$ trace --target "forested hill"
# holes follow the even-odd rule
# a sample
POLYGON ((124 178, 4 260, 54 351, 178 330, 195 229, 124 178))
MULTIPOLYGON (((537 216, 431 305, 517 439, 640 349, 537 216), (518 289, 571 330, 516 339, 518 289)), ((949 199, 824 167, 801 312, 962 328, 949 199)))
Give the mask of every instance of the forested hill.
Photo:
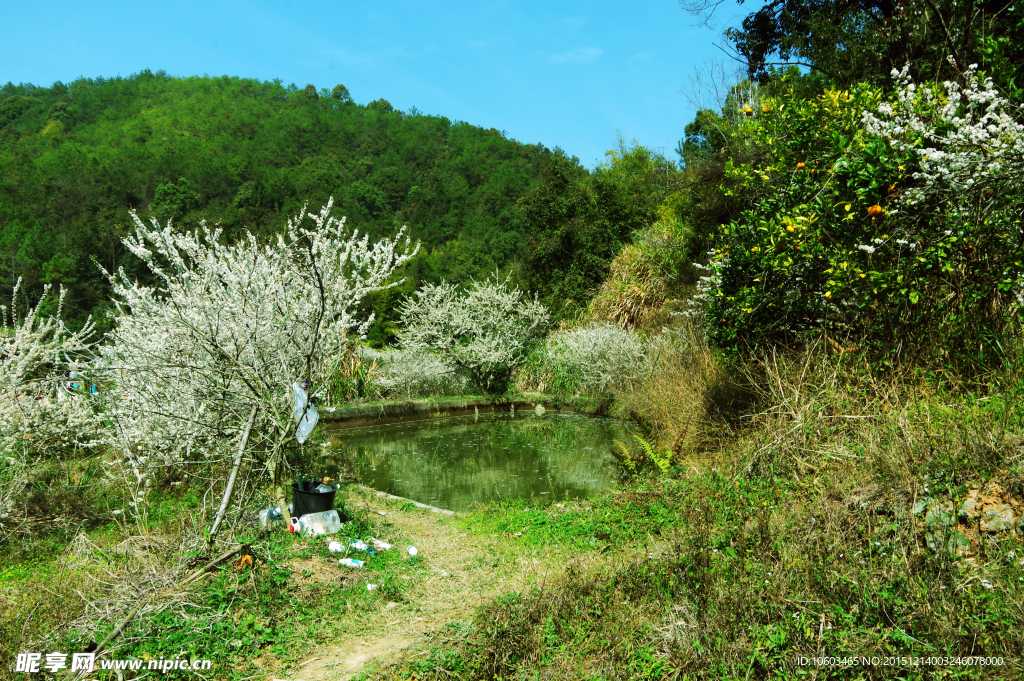
MULTIPOLYGON (((443 277, 463 281, 520 263, 554 228, 553 243, 567 253, 560 224, 530 226, 515 209, 518 201, 540 186, 543 173, 587 185, 591 175, 575 161, 540 145, 520 144, 499 132, 436 116, 395 110, 385 99, 357 105, 342 84, 330 90, 227 77, 175 78, 146 71, 128 78, 83 80, 45 87, 7 85, 0 89, 0 250, 3 260, 0 295, 7 299, 16 280, 22 277, 27 301, 48 282, 69 288, 66 313, 79 319, 108 305, 108 290, 92 258, 107 268, 138 266, 119 243, 130 223, 128 209, 186 226, 202 219, 221 224, 228 239, 245 228, 267 235, 277 229, 307 201, 316 208, 334 195, 338 214, 347 215, 350 225, 376 237, 390 235, 405 223, 426 252, 416 263, 415 279, 443 277)), ((634 226, 620 221, 597 269, 602 270, 634 226)), ((594 271, 585 287, 596 288, 604 271, 594 271)), ((560 215, 554 221, 579 223, 579 215, 560 215)), ((590 201, 600 211, 601 197, 590 201)))

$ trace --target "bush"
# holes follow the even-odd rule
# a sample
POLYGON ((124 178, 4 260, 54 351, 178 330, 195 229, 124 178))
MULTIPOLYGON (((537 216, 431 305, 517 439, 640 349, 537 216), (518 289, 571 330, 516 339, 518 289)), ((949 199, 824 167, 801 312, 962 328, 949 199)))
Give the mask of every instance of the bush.
POLYGON ((101 439, 102 422, 86 392, 83 378, 68 381, 68 370, 84 369, 74 362, 88 363, 94 343, 94 327, 90 322, 78 332, 71 333, 61 320, 64 296, 62 290, 53 315, 47 315, 44 310, 50 302, 47 287, 41 300, 23 315, 18 314, 16 303, 21 280, 14 288, 11 309, 0 305, 0 454, 0 521, 12 513, 28 482, 33 459, 40 456, 51 457, 94 445, 101 439))
POLYGON ((369 382, 382 398, 391 397, 411 398, 453 394, 463 391, 466 383, 464 377, 454 373, 435 355, 420 349, 393 349, 382 351, 364 347, 360 349, 360 357, 363 362, 375 363, 375 368, 370 374, 369 382))
POLYGON ((647 353, 643 336, 606 322, 570 330, 558 331, 549 336, 544 349, 536 353, 530 371, 523 377, 541 389, 563 394, 597 394, 613 390, 629 390, 648 374, 647 353))
POLYGON ((990 362, 998 353, 1001 335, 1017 309, 1024 261, 1020 225, 1013 208, 1019 201, 1019 161, 1024 144, 1020 127, 1004 112, 1009 104, 968 71, 966 85, 916 88, 905 76, 899 89, 886 99, 865 85, 847 91, 827 90, 815 99, 800 98, 791 91, 761 99, 748 116, 738 118, 730 134, 757 152, 744 155, 748 162, 727 162, 721 191, 746 193, 750 208, 720 227, 701 288, 710 338, 718 345, 746 354, 776 345, 798 346, 816 334, 863 339, 875 359, 902 357, 945 362, 948 354, 958 363, 990 362))

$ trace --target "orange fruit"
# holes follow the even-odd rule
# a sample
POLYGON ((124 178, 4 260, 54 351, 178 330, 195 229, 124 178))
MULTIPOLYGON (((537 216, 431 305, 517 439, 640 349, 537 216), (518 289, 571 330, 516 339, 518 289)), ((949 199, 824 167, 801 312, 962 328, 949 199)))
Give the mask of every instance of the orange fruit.
POLYGON ((875 217, 880 215, 884 212, 881 206, 877 204, 869 206, 867 210, 869 217, 875 217))
POLYGON ((805 167, 805 163, 803 162, 799 162, 796 164, 796 168, 799 170, 803 169, 805 167))

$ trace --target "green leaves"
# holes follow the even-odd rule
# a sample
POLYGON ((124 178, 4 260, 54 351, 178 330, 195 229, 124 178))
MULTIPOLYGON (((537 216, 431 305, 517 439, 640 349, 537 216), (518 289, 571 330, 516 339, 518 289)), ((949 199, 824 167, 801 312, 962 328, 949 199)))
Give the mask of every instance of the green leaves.
POLYGON ((967 364, 999 355, 991 344, 1008 322, 1013 300, 1010 293, 1024 277, 1024 248, 1008 235, 1021 233, 1003 197, 993 196, 979 207, 911 204, 903 199, 915 186, 919 155, 910 147, 895 147, 862 129, 862 112, 878 110, 881 94, 862 84, 845 92, 826 90, 817 97, 799 96, 794 90, 760 100, 767 110, 787 113, 741 120, 742 129, 755 152, 727 159, 717 191, 747 207, 713 234, 706 322, 709 333, 718 346, 740 353, 756 353, 773 346, 798 347, 811 334, 860 338, 868 351, 887 358, 895 347, 905 355, 934 360, 952 349, 967 364))

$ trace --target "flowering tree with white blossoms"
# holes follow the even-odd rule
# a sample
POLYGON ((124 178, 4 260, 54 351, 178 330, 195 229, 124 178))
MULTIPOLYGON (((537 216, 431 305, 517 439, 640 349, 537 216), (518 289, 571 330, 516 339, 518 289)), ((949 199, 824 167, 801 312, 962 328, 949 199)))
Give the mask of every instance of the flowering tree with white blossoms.
MULTIPOLYGON (((1020 222, 1024 214, 1021 191, 1024 186, 1024 125, 1017 121, 1024 108, 1007 100, 995 88, 991 77, 978 78, 976 64, 962 72, 962 82, 946 81, 940 86, 917 86, 908 75, 909 67, 892 73, 899 85, 893 101, 880 103, 876 112, 865 111, 862 119, 867 132, 885 140, 896 153, 908 156, 906 167, 914 182, 909 182, 891 213, 895 218, 894 240, 916 264, 919 280, 931 279, 932 297, 943 296, 945 305, 963 309, 961 329, 982 327, 989 334, 997 334, 1006 320, 1021 309, 1024 286, 1024 231, 1020 222)), ((859 247, 874 250, 875 244, 859 247)))
POLYGON ((102 351, 102 363, 119 385, 107 406, 115 440, 137 472, 147 465, 218 459, 230 451, 244 452, 282 483, 284 448, 297 431, 292 409, 292 384, 305 384, 310 397, 318 398, 354 336, 363 335, 374 318, 359 319, 356 308, 366 295, 402 283, 391 280, 396 269, 417 253, 402 230, 396 237, 373 244, 346 229, 344 220, 330 216, 333 200, 318 213, 302 213, 288 221, 285 234, 266 244, 249 233, 232 245, 222 244, 220 230, 203 226, 191 233, 181 233, 171 226, 146 225, 133 213, 137 231, 123 240, 128 249, 147 264, 158 282, 153 288, 131 280, 123 270, 107 274, 117 298, 116 327, 102 351))
POLYGON ((52 455, 79 447, 91 447, 103 438, 102 428, 80 376, 73 382, 67 376, 69 368, 88 363, 93 345, 94 327, 90 321, 78 332, 71 332, 60 319, 64 293, 60 294, 56 314, 49 316, 42 314, 41 308, 48 292, 48 288, 39 303, 20 316, 14 303, 20 284, 20 279, 14 290, 11 309, 0 305, 0 453, 0 521, 12 513, 16 499, 27 483, 27 473, 33 457, 52 455))
POLYGON ((404 305, 402 311, 403 330, 400 336, 401 347, 410 350, 427 350, 437 355, 448 370, 464 376, 474 388, 486 394, 503 394, 510 388, 512 372, 526 361, 527 356, 543 335, 549 320, 549 312, 535 297, 531 298, 517 288, 509 288, 507 277, 503 282, 496 276, 485 282, 473 282, 465 293, 450 283, 428 284, 419 289, 404 305))

